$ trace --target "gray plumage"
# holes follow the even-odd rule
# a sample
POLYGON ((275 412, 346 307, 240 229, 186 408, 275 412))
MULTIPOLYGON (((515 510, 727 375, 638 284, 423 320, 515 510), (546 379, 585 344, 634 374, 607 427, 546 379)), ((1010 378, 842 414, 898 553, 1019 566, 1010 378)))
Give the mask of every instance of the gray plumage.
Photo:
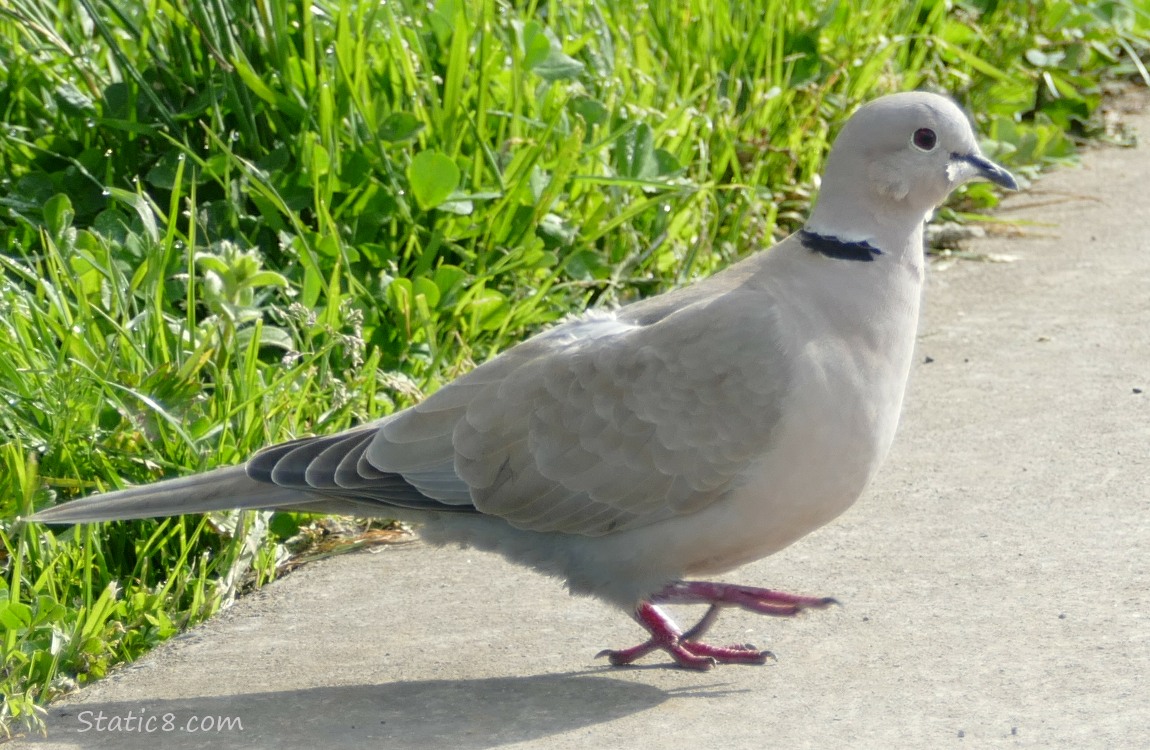
POLYGON ((806 227, 825 244, 805 242, 797 235, 691 286, 610 312, 592 313, 553 328, 497 356, 405 411, 338 435, 304 439, 270 447, 240 466, 89 498, 42 511, 31 520, 52 523, 147 517, 233 508, 278 508, 395 517, 421 524, 430 542, 476 545, 564 579, 574 592, 597 595, 629 610, 683 666, 702 666, 691 657, 725 660, 649 613, 653 602, 675 600, 671 590, 684 577, 719 573, 777 551, 841 513, 859 496, 881 464, 893 439, 912 356, 923 277, 922 224, 956 185, 981 176, 1013 190, 1014 178, 980 154, 967 119, 952 101, 927 93, 886 96, 859 110, 845 126, 827 162, 818 203, 806 227))

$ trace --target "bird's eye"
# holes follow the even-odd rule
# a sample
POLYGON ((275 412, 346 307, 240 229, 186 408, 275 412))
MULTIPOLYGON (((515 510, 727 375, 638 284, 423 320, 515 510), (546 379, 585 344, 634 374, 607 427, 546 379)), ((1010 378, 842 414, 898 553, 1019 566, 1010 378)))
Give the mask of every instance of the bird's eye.
POLYGON ((933 150, 937 142, 937 137, 934 131, 928 128, 920 128, 914 132, 912 139, 913 145, 924 151, 929 151, 933 150))

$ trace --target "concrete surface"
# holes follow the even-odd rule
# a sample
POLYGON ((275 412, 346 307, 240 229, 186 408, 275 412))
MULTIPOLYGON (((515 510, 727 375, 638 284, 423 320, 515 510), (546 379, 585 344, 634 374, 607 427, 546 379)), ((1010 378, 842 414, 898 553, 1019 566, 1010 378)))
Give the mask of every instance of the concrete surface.
MULTIPOLYGON (((845 606, 787 621, 726 612, 714 640, 752 641, 777 653, 778 661, 763 667, 721 667, 705 675, 669 668, 660 656, 636 668, 613 669, 592 658, 601 648, 632 646, 642 634, 632 622, 592 601, 570 598, 559 585, 484 554, 411 545, 316 563, 242 601, 220 617, 49 711, 50 738, 37 748, 267 747, 488 748, 1017 747, 1150 748, 1150 211, 1150 145, 1135 150, 1104 149, 1087 154, 1082 167, 1059 171, 1007 203, 1003 216, 1032 222, 1028 237, 981 240, 968 250, 1017 256, 1014 263, 957 262, 932 269, 918 358, 896 447, 877 483, 847 516, 776 556, 732 573, 730 580, 840 598, 845 606), (231 716, 243 724, 209 732, 177 731, 213 722, 231 716)), ((1150 116, 1132 118, 1149 135, 1150 116)))

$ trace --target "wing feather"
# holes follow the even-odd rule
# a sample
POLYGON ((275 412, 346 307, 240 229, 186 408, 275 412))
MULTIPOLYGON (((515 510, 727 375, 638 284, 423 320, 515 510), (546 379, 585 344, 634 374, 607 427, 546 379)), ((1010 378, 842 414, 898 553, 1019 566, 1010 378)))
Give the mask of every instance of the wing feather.
POLYGON ((613 323, 604 337, 586 327, 585 335, 520 360, 467 404, 452 433, 456 473, 469 486, 476 507, 522 528, 596 535, 698 510, 720 498, 767 443, 789 376, 771 332, 778 329, 770 310, 734 294, 707 300, 667 315, 649 326, 613 323), (762 331, 759 341, 733 333, 734 329, 762 331))

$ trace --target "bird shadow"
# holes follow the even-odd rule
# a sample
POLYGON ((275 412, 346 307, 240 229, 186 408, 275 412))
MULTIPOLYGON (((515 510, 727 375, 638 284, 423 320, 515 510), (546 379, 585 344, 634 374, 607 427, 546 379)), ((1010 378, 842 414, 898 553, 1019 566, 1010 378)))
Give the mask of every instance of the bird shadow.
POLYGON ((666 690, 654 686, 606 676, 594 669, 588 672, 463 680, 417 680, 368 685, 333 686, 221 696, 110 702, 86 702, 50 708, 47 715, 48 738, 26 737, 30 747, 45 742, 61 747, 133 749, 137 748, 274 747, 278 750, 323 747, 451 748, 477 750, 533 740, 624 718, 653 708, 672 698, 722 697, 723 685, 695 685, 666 690))

